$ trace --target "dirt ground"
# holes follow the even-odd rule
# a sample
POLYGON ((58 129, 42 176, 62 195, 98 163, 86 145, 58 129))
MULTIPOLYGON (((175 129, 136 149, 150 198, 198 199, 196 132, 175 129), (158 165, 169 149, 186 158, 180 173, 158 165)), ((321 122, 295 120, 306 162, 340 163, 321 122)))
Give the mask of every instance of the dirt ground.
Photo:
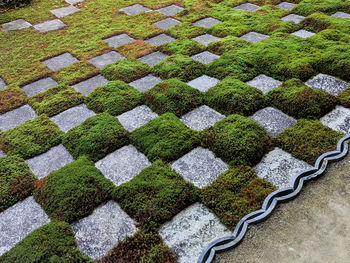
POLYGON ((340 162, 332 164, 326 173, 320 178, 307 184, 301 194, 295 199, 285 204, 279 206, 268 220, 259 224, 251 226, 242 242, 237 248, 218 254, 214 263, 233 263, 237 262, 242 263, 287 263, 291 262, 296 263, 350 263, 350 153, 346 158, 340 162))

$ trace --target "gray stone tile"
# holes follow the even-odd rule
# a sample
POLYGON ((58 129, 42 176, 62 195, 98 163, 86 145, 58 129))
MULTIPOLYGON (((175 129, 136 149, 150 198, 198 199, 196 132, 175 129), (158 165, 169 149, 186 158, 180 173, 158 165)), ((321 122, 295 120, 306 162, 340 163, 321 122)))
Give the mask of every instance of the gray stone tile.
POLYGON ((159 46, 176 40, 176 39, 172 37, 165 34, 160 34, 160 35, 153 37, 147 40, 145 40, 145 42, 151 45, 155 46, 159 46))
POLYGON ((125 45, 125 44, 133 42, 135 39, 124 33, 122 34, 121 34, 104 39, 105 43, 106 41, 110 47, 116 48, 120 46, 125 45))
POLYGON ((270 182, 278 188, 284 188, 290 186, 291 179, 298 173, 310 168, 312 168, 312 166, 301 160, 295 158, 290 154, 286 152, 279 148, 275 148, 274 150, 265 155, 259 164, 254 167, 256 171, 258 176, 265 179, 270 182))
POLYGON ((299 30, 291 34, 292 35, 293 35, 303 38, 307 38, 312 36, 316 34, 315 33, 302 29, 300 30, 299 30))
POLYGON ((350 18, 350 14, 343 12, 337 12, 332 15, 334 17, 344 18, 348 18, 349 19, 350 18))
POLYGON ((31 196, 17 203, 11 207, 0 213, 0 231, 1 235, 0 244, 0 255, 11 249, 13 246, 24 238, 31 232, 40 227, 50 222, 49 218, 42 209, 39 204, 35 202, 34 198, 31 196))
POLYGON ((41 62, 44 64, 50 69, 54 71, 66 67, 75 63, 79 62, 75 57, 70 54, 70 53, 67 52, 60 55, 53 57, 41 62))
POLYGON ((155 52, 140 58, 138 60, 147 64, 150 66, 153 66, 164 59, 168 57, 167 55, 161 52, 157 51, 158 52, 155 52))
POLYGON ((295 119, 285 114, 281 111, 277 109, 271 107, 267 107, 255 113, 251 118, 253 120, 263 127, 269 135, 274 136, 275 136, 285 130, 285 129, 293 127, 295 125, 296 121, 295 119))
POLYGON ((3 28, 5 32, 7 32, 11 30, 15 30, 24 29, 31 27, 32 25, 23 19, 19 19, 17 20, 2 24, 2 28, 3 28))
POLYGON ((277 6, 281 8, 282 9, 288 10, 292 10, 296 4, 291 3, 287 2, 283 2, 277 5, 277 6))
POLYGON ((28 105, 25 105, 18 108, 0 115, 0 130, 7 130, 15 127, 25 122, 25 121, 33 119, 37 116, 34 110, 28 105))
POLYGON ((173 18, 166 18, 157 22, 153 23, 153 25, 163 30, 165 30, 179 24, 181 24, 181 22, 173 18))
POLYGON ((163 80, 158 77, 156 77, 150 74, 140 79, 134 81, 130 83, 129 84, 141 92, 144 92, 150 89, 163 80))
POLYGON ((136 223, 122 210, 118 204, 113 201, 110 201, 105 204, 96 208, 92 214, 72 224, 72 229, 73 229, 79 250, 93 259, 97 259, 107 254, 109 250, 110 250, 127 236, 131 236, 137 232, 136 223))
POLYGON ((122 114, 117 117, 120 123, 122 124, 124 128, 130 132, 146 124, 151 120, 159 116, 150 109, 150 108, 145 105, 142 105, 122 114))
POLYGON ((75 13, 81 10, 72 5, 68 6, 59 8, 52 10, 49 11, 56 16, 56 17, 61 18, 75 13))
POLYGON ((72 5, 83 2, 85 0, 65 0, 66 2, 72 5))
POLYGON ((102 86, 110 82, 101 75, 98 75, 93 77, 78 83, 72 86, 74 89, 81 93, 85 96, 89 95, 95 88, 102 86))
POLYGON ((181 121, 188 127, 192 129, 197 131, 201 131, 207 128, 212 126, 217 122, 225 118, 225 116, 205 105, 203 105, 196 109, 195 109, 188 113, 183 116, 182 115, 181 121))
POLYGON ((30 159, 26 160, 26 162, 31 170, 39 179, 45 177, 53 171, 57 170, 75 160, 73 158, 63 145, 59 145, 57 146, 53 147, 48 151, 42 154, 30 159))
POLYGON ((335 109, 321 118, 320 121, 325 125, 336 131, 347 134, 350 134, 350 109, 341 106, 337 106, 336 109, 335 109))
POLYGON ((268 38, 269 36, 270 35, 266 35, 255 32, 250 32, 246 34, 240 37, 240 38, 250 42, 255 43, 268 38))
POLYGON ((119 10, 127 14, 128 15, 135 15, 140 13, 152 11, 152 10, 143 6, 139 4, 135 4, 121 9, 119 10))
POLYGON ((161 8, 157 10, 156 11, 164 15, 169 16, 173 16, 178 13, 182 11, 184 8, 181 7, 174 4, 171 5, 163 8, 161 8))
POLYGON ((312 88, 316 89, 320 89, 325 91, 333 95, 337 95, 339 94, 349 87, 349 84, 346 82, 329 75, 323 74, 319 73, 321 74, 319 74, 313 78, 307 81, 305 84, 312 88))
POLYGON ((201 91, 201 92, 205 92, 219 83, 220 79, 219 81, 218 79, 205 75, 202 76, 197 78, 187 83, 188 85, 201 91))
POLYGON ((203 51, 205 52, 202 52, 192 56, 193 59, 202 63, 203 64, 208 64, 212 62, 214 60, 220 57, 220 56, 217 55, 207 51, 203 51))
POLYGON ((294 14, 290 14, 286 16, 281 18, 284 21, 289 22, 293 22, 298 24, 299 23, 306 18, 303 16, 298 15, 294 14))
POLYGON ((43 33, 51 31, 60 29, 66 26, 62 21, 58 19, 53 19, 55 20, 46 21, 42 23, 34 25, 34 28, 40 32, 43 33))
POLYGON ((22 87, 22 89, 26 94, 26 95, 30 97, 35 95, 48 89, 54 87, 58 85, 58 84, 55 80, 50 77, 46 77, 48 78, 41 79, 31 83, 22 87))
POLYGON ((245 3, 243 4, 242 4, 238 6, 237 6, 233 9, 242 10, 249 11, 253 11, 259 8, 260 8, 260 6, 253 4, 249 3, 245 3))
POLYGON ((5 155, 0 149, 0 157, 4 157, 5 155))
POLYGON ((97 56, 88 60, 88 61, 96 67, 101 69, 105 66, 109 64, 113 64, 119 60, 125 58, 120 54, 115 51, 110 51, 110 52, 97 56))
POLYGON ((66 132, 71 129, 79 125, 86 120, 86 119, 95 115, 95 113, 87 108, 85 104, 82 104, 71 108, 52 117, 50 119, 56 123, 62 131, 66 132))
POLYGON ((117 186, 123 183, 130 181, 134 177, 140 173, 143 169, 147 167, 152 164, 148 160, 145 155, 137 151, 135 147, 131 145, 123 147, 108 155, 102 159, 95 163, 95 166, 103 173, 105 177, 109 179, 117 186))
POLYGON ((194 23, 192 24, 206 28, 208 28, 220 23, 221 23, 221 21, 217 19, 210 17, 208 17, 197 21, 194 23))
POLYGON ((262 74, 260 75, 259 75, 250 81, 246 82, 248 83, 245 83, 256 88, 260 90, 264 93, 266 93, 269 91, 278 87, 283 83, 279 81, 267 76, 263 74, 262 74))
POLYGON ((5 82, 1 77, 0 79, 0 90, 6 88, 7 86, 5 82))
POLYGON ((159 228, 159 233, 165 244, 169 246, 175 253, 178 257, 178 263, 184 263, 197 262, 198 258, 205 247, 211 242, 218 238, 230 235, 232 234, 230 230, 225 227, 213 213, 209 211, 209 209, 202 204, 198 203, 195 203, 175 216, 172 220, 166 223, 159 228))
POLYGON ((214 181, 218 176, 224 172, 229 169, 228 165, 221 160, 220 158, 216 158, 214 154, 209 150, 201 147, 197 147, 179 159, 172 163, 171 168, 180 174, 188 181, 193 183, 196 187, 202 188, 207 185, 214 181))
POLYGON ((216 41, 221 39, 221 38, 213 36, 208 34, 206 34, 199 36, 191 39, 194 40, 206 46, 212 42, 216 41))

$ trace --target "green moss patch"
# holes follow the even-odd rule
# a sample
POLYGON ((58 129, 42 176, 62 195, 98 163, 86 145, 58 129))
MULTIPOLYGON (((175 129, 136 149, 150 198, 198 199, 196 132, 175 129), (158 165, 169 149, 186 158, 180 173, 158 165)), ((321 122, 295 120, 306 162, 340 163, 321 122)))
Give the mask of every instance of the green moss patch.
POLYGON ((24 91, 18 88, 7 88, 5 89, 0 91, 0 114, 1 114, 19 107, 27 103, 28 99, 24 91))
POLYGON ((177 39, 190 39, 196 37, 205 33, 205 29, 202 27, 194 25, 193 24, 188 22, 184 22, 184 23, 179 24, 172 27, 166 30, 167 34, 168 33, 177 39))
POLYGON ((174 54, 179 54, 184 55, 191 56, 195 54, 203 52, 205 50, 205 46, 202 44, 196 41, 192 40, 177 40, 162 45, 161 47, 160 45, 160 50, 164 53, 171 55, 174 54))
POLYGON ((338 95, 337 97, 341 105, 343 105, 345 107, 350 108, 350 88, 347 89, 338 95))
POLYGON ((132 42, 125 44, 121 46, 116 49, 119 53, 128 58, 132 57, 133 58, 138 58, 149 54, 156 50, 157 49, 153 46, 147 43, 142 40, 136 40, 132 42))
POLYGON ((293 12, 305 16, 307 16, 313 13, 317 12, 321 12, 326 13, 330 15, 338 11, 346 11, 344 10, 350 11, 350 5, 347 1, 339 0, 303 0, 294 8, 293 12))
POLYGON ((208 50, 209 51, 216 54, 221 55, 225 52, 231 51, 236 49, 245 48, 252 46, 252 44, 240 38, 232 36, 228 36, 220 40, 210 43, 207 48, 208 50))

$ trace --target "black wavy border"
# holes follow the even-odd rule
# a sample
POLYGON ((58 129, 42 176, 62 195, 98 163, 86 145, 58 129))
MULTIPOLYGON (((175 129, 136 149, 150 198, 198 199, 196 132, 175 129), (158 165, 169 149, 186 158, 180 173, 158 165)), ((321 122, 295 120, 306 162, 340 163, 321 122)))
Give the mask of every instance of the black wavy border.
POLYGON ((296 197, 300 193, 305 182, 318 177, 324 173, 329 163, 341 160, 347 155, 349 147, 348 143, 350 142, 350 135, 347 135, 338 141, 336 150, 322 154, 316 161, 314 167, 303 171, 293 177, 291 181, 291 185, 288 187, 276 190, 267 196, 260 210, 257 210, 243 217, 236 226, 232 235, 230 236, 220 238, 210 243, 202 252, 197 262, 198 263, 211 263, 215 257, 215 253, 219 251, 223 251, 237 246, 241 242, 247 231, 249 224, 254 224, 263 221, 271 214, 278 203, 288 201, 296 197))

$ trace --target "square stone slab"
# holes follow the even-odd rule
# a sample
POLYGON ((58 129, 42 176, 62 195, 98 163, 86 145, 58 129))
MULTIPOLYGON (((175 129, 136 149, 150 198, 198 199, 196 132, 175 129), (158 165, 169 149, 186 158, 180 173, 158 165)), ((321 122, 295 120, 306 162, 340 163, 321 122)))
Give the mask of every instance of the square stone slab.
POLYGON ((260 6, 253 4, 249 3, 245 3, 243 4, 242 4, 238 6, 237 6, 233 9, 242 10, 249 11, 253 11, 259 8, 260 8, 260 6))
POLYGON ((150 109, 150 108, 145 105, 142 105, 122 114, 117 117, 120 123, 122 124, 124 128, 130 132, 146 124, 151 120, 159 116, 150 109))
POLYGON ((5 82, 1 77, 0 79, 0 90, 6 88, 7 86, 5 82))
POLYGON ((312 36, 316 34, 315 33, 302 29, 300 30, 299 30, 291 34, 292 35, 293 35, 303 38, 307 38, 312 36))
POLYGON ((167 55, 161 52, 157 51, 157 52, 152 53, 148 55, 142 57, 137 60, 139 60, 149 65, 149 66, 153 66, 164 59, 168 57, 167 55))
POLYGON ((285 114, 281 111, 277 109, 270 107, 268 107, 256 112, 253 116, 249 117, 263 127, 269 135, 274 136, 284 131, 285 129, 293 127, 296 123, 295 119, 285 114))
POLYGON ((205 247, 211 242, 221 237, 227 236, 232 234, 230 230, 226 228, 210 210, 202 204, 198 203, 195 203, 175 216, 172 220, 166 223, 159 228, 159 233, 165 244, 169 246, 175 253, 178 257, 178 263, 184 263, 197 262, 198 258, 205 247))
POLYGON ((337 95, 339 94, 349 87, 349 84, 346 82, 336 78, 335 77, 320 73, 321 74, 319 74, 313 78, 307 81, 305 84, 312 88, 316 89, 320 89, 325 91, 333 95, 337 95))
POLYGON ((3 28, 5 32, 7 32, 11 30, 15 30, 24 29, 31 27, 32 25, 23 19, 19 19, 17 20, 2 24, 2 28, 3 28))
POLYGON ((192 24, 206 28, 208 28, 220 23, 221 23, 221 21, 217 19, 210 17, 208 17, 197 21, 194 23, 192 24))
POLYGON ((173 18, 166 18, 157 22, 153 23, 153 25, 163 30, 165 30, 179 24, 181 24, 181 22, 173 18))
POLYGON ((105 204, 96 208, 92 214, 72 224, 72 229, 73 229, 79 250, 93 259, 97 259, 107 254, 109 250, 110 250, 127 236, 131 236, 137 232, 136 223, 122 210, 118 204, 113 201, 110 201, 105 204))
POLYGON ((102 159, 95 163, 95 166, 103 173, 105 177, 109 179, 117 186, 129 181, 134 177, 140 173, 143 169, 147 167, 152 164, 148 160, 145 155, 137 151, 135 147, 131 145, 123 147, 108 155, 102 159))
POLYGON ((198 108, 191 111, 183 116, 182 116, 181 120, 185 125, 191 129, 198 131, 200 131, 204 130, 204 129, 212 126, 217 122, 225 118, 225 116, 205 105, 203 105, 198 108))
POLYGON ((25 105, 0 115, 0 130, 4 131, 15 127, 23 123, 28 120, 34 119, 37 116, 34 110, 28 105, 25 105))
POLYGON ((303 16, 298 15, 294 14, 290 14, 286 16, 281 18, 284 21, 289 22, 293 22, 298 24, 299 23, 306 18, 303 16))
POLYGON ((116 48, 120 46, 125 45, 125 44, 133 42, 135 39, 124 33, 122 34, 110 37, 103 40, 111 47, 116 48))
POLYGON ((291 3, 287 2, 283 2, 277 5, 277 6, 281 8, 281 9, 288 10, 292 10, 296 4, 291 3))
POLYGON ((72 5, 69 6, 59 8, 52 10, 49 11, 56 16, 56 17, 61 18, 72 14, 81 10, 72 5))
POLYGON ((66 26, 62 21, 58 19, 53 19, 55 20, 46 21, 42 23, 35 25, 34 26, 35 29, 42 33, 48 32, 51 31, 60 29, 66 26))
POLYGON ((221 39, 221 38, 213 36, 209 34, 205 34, 194 38, 191 39, 194 40, 206 46, 212 42, 216 41, 221 39))
POLYGON ((329 113, 321 118, 320 121, 325 125, 336 131, 347 134, 350 134, 350 109, 341 106, 337 106, 334 110, 329 113))
POLYGON ((274 150, 265 155, 259 164, 254 167, 258 176, 265 179, 271 183, 278 188, 284 188, 290 186, 291 179, 298 173, 310 168, 312 168, 312 166, 301 160, 295 158, 290 154, 286 152, 279 148, 275 148, 274 150))
POLYGON ((147 40, 145 40, 145 42, 151 45, 155 46, 159 46, 176 40, 176 39, 172 37, 165 34, 160 34, 160 35, 153 37, 147 40))
POLYGON ((268 38, 269 36, 270 35, 266 35, 255 32, 250 32, 246 34, 240 37, 240 38, 250 42, 255 43, 268 38))
POLYGON ((205 92, 219 83, 220 80, 217 79, 206 75, 202 75, 202 76, 195 79, 187 83, 187 85, 197 89, 202 92, 205 92))
POLYGON ((201 147, 197 147, 190 152, 185 155, 171 164, 171 168, 180 174, 188 181, 193 183, 196 187, 202 188, 207 185, 211 183, 221 174, 230 168, 230 167, 219 158, 216 158, 214 154, 209 150, 201 147))
POLYGON ((0 255, 4 254, 4 253, 12 248, 16 244, 24 238, 30 233, 36 229, 50 222, 49 218, 42 209, 39 204, 35 202, 34 198, 31 196, 19 202, 7 209, 0 213, 0 231, 1 235, 0 244, 0 255))
POLYGON ((128 15, 135 15, 140 13, 152 11, 152 10, 143 6, 139 4, 135 4, 121 9, 119 10, 127 14, 128 15))
POLYGON ((105 66, 109 64, 113 64, 119 60, 124 59, 124 56, 123 56, 115 51, 110 51, 110 52, 97 56, 88 60, 88 61, 96 67, 101 69, 105 66))
POLYGON ((205 52, 202 52, 192 56, 193 59, 202 63, 203 64, 208 64, 212 62, 215 59, 219 58, 220 56, 217 55, 207 51, 203 51, 205 52))
POLYGON ((56 123, 62 131, 66 132, 71 129, 79 125, 86 120, 86 119, 95 115, 95 113, 87 108, 85 104, 82 104, 71 108, 52 117, 50 119, 56 123))
POLYGON ((72 5, 76 4, 77 3, 83 2, 85 0, 65 0, 66 2, 72 5))
POLYGON ((343 12, 337 12, 332 15, 333 17, 346 18, 350 18, 350 14, 343 12))
POLYGON ((178 13, 182 11, 184 8, 178 6, 174 4, 171 5, 163 8, 161 8, 157 10, 156 11, 164 15, 169 16, 173 16, 178 13))
POLYGON ((26 160, 26 162, 33 173, 40 179, 47 176, 50 172, 57 170, 75 160, 73 158, 63 145, 59 145, 54 147, 53 147, 48 151, 42 154, 30 159, 26 160))
POLYGON ((278 87, 283 83, 279 81, 267 76, 263 74, 262 74, 260 75, 259 75, 250 81, 249 81, 245 83, 256 88, 260 90, 264 93, 266 93, 269 91, 278 87))
POLYGON ((156 77, 150 74, 140 79, 134 81, 130 83, 129 84, 141 92, 144 92, 150 89, 163 80, 158 77, 156 77))
POLYGON ((50 69, 54 71, 66 67, 75 63, 79 62, 75 57, 70 54, 70 53, 67 52, 60 55, 53 57, 41 62, 44 64, 50 69))
POLYGON ((72 86, 74 89, 81 93, 85 96, 89 95, 95 88, 102 86, 110 82, 101 75, 98 75, 93 77, 78 83, 72 86))
POLYGON ((22 88, 26 95, 30 97, 35 95, 48 89, 54 87, 58 85, 58 84, 55 80, 50 77, 46 77, 48 78, 41 79, 24 86, 22 88))

